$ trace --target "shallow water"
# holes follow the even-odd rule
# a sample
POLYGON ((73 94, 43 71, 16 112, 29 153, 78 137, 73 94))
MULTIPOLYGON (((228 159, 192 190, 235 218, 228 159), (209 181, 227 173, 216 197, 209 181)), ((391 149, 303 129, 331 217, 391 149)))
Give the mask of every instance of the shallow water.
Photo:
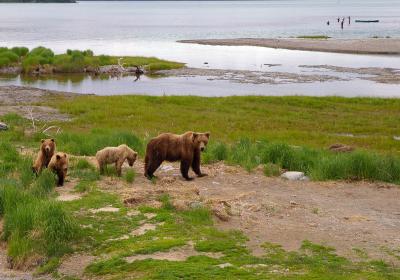
MULTIPOLYGON (((319 65, 323 64, 350 67, 385 67, 400 68, 400 58, 391 56, 356 55, 288 50, 253 47, 210 46, 176 43, 180 39, 254 37, 285 37, 303 35, 324 34, 338 38, 366 38, 377 35, 382 36, 400 37, 400 1, 388 0, 325 0, 307 0, 301 1, 277 0, 271 1, 150 1, 116 2, 81 2, 77 4, 0 4, 0 45, 12 46, 23 45, 30 47, 41 45, 52 48, 59 54, 69 48, 80 49, 91 49, 98 54, 155 56, 166 59, 184 62, 190 67, 263 71, 304 72, 298 65, 319 65), (353 19, 381 19, 379 24, 357 24, 353 22, 341 30, 335 21, 336 17, 350 15, 353 19), (267 64, 281 64, 276 67, 266 67, 267 64), (331 23, 330 27, 325 24, 328 19, 331 23)), ((170 78, 153 80, 144 78, 133 86, 126 79, 99 81, 88 77, 81 81, 70 85, 54 80, 38 80, 30 84, 38 87, 100 94, 139 93, 158 94, 162 92, 180 94, 197 94, 209 96, 219 92, 223 95, 252 93, 263 94, 293 94, 293 90, 306 92, 310 95, 353 95, 350 91, 364 87, 367 91, 359 94, 397 96, 396 87, 365 81, 340 82, 336 87, 329 83, 321 83, 295 85, 239 85, 223 81, 208 81, 203 78, 170 78)), ((22 79, 7 79, 1 78, 0 84, 26 84, 22 79)))
POLYGON ((63 76, 35 78, 18 75, 13 77, 5 77, 0 76, 0 85, 14 85, 29 86, 46 89, 87 94, 108 95, 123 94, 155 95, 159 96, 164 95, 193 95, 213 97, 213 96, 254 95, 282 96, 287 95, 324 96, 367 97, 393 97, 400 98, 399 85, 380 84, 370 81, 360 80, 319 82, 311 83, 265 84, 256 84, 240 83, 223 80, 209 80, 209 77, 170 77, 158 78, 143 76, 139 80, 135 82, 135 77, 130 76, 101 78, 84 75, 65 75, 63 76))

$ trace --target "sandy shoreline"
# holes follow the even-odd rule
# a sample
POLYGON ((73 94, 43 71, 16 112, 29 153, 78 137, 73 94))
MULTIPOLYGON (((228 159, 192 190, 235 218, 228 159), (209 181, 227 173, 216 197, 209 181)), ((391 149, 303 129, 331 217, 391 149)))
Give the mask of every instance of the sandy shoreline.
POLYGON ((296 50, 345 53, 362 54, 400 55, 400 39, 385 38, 353 39, 299 39, 295 38, 279 39, 257 38, 238 38, 236 39, 210 39, 188 40, 183 40, 177 41, 183 43, 192 43, 206 45, 240 46, 255 46, 273 48, 278 48, 296 50))

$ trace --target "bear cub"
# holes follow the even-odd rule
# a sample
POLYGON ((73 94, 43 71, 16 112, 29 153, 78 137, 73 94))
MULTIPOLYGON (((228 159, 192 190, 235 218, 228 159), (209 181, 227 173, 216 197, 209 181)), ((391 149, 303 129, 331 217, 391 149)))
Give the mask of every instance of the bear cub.
POLYGON ((56 147, 55 140, 53 139, 42 139, 41 142, 40 150, 34 163, 32 167, 33 172, 37 174, 39 174, 43 168, 47 168, 51 159, 55 152, 56 147))
POLYGON ((107 164, 115 163, 116 172, 118 176, 121 176, 123 163, 127 160, 130 166, 134 166, 133 165, 137 158, 137 152, 134 151, 125 144, 123 144, 117 147, 107 147, 101 150, 96 153, 96 157, 100 171, 100 175, 104 173, 104 169, 107 164))
POLYGON ((68 168, 68 158, 67 154, 61 152, 57 152, 57 153, 53 155, 48 165, 48 168, 57 174, 58 180, 57 186, 63 186, 65 178, 67 174, 68 168))
POLYGON ((210 133, 199 133, 190 131, 180 135, 169 133, 164 133, 150 140, 147 146, 145 160, 145 171, 144 169, 145 176, 149 179, 153 179, 154 173, 163 161, 170 161, 168 162, 181 161, 180 168, 182 176, 187 180, 192 180, 188 174, 190 166, 198 177, 206 176, 207 174, 202 173, 200 169, 200 153, 204 150, 208 143, 210 135, 210 133))

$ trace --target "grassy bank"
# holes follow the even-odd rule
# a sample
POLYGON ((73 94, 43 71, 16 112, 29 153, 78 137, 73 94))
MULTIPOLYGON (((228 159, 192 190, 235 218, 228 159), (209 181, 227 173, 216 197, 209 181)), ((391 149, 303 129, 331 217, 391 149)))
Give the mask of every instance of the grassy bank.
POLYGON ((118 65, 118 60, 121 58, 120 62, 126 67, 131 66, 140 66, 149 71, 172 69, 183 67, 184 64, 170 61, 163 60, 152 57, 120 56, 94 55, 93 51, 89 50, 79 51, 81 50, 68 50, 63 54, 56 54, 50 49, 43 47, 38 47, 31 50, 25 47, 16 47, 12 48, 0 47, 0 67, 21 66, 24 73, 30 73, 35 72, 39 66, 42 72, 47 73, 73 73, 94 72, 97 67, 109 65, 118 65))
POLYGON ((89 132, 95 129, 106 131, 121 131, 132 133, 141 138, 153 136, 166 131, 180 133, 188 130, 199 131, 211 131, 211 140, 220 142, 232 143, 244 138, 252 140, 266 140, 274 142, 283 142, 293 145, 324 149, 337 142, 372 151, 383 152, 398 155, 400 150, 400 141, 394 140, 393 136, 400 136, 400 100, 396 99, 351 98, 329 97, 320 98, 316 97, 243 97, 207 98, 188 96, 177 97, 125 96, 79 96, 72 99, 61 99, 49 100, 48 105, 58 108, 61 112, 71 114, 73 121, 60 124, 65 131, 72 132, 89 132))

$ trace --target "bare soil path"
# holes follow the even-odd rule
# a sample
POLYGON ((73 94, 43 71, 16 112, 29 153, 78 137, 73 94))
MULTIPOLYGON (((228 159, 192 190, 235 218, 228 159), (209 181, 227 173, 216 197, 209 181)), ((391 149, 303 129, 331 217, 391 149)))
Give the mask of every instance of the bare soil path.
POLYGON ((142 177, 143 163, 138 161, 134 167, 138 175, 132 184, 124 183, 116 184, 117 178, 104 178, 100 184, 103 189, 120 193, 127 205, 132 205, 144 203, 157 206, 156 197, 166 192, 172 197, 175 207, 183 209, 201 204, 210 206, 216 215, 217 226, 222 229, 240 229, 249 237, 248 245, 255 255, 264 253, 260 246, 265 242, 278 243, 288 250, 297 250, 305 239, 316 243, 334 247, 340 255, 357 259, 360 251, 365 252, 369 258, 384 259, 391 262, 398 262, 399 259, 393 256, 393 251, 400 249, 400 204, 400 188, 394 185, 363 182, 312 182, 288 181, 278 178, 265 177, 260 170, 250 174, 241 168, 228 166, 221 163, 203 166, 204 171, 210 175, 187 182, 181 179, 178 165, 167 163, 162 166, 156 174, 158 178, 155 184, 142 177))

